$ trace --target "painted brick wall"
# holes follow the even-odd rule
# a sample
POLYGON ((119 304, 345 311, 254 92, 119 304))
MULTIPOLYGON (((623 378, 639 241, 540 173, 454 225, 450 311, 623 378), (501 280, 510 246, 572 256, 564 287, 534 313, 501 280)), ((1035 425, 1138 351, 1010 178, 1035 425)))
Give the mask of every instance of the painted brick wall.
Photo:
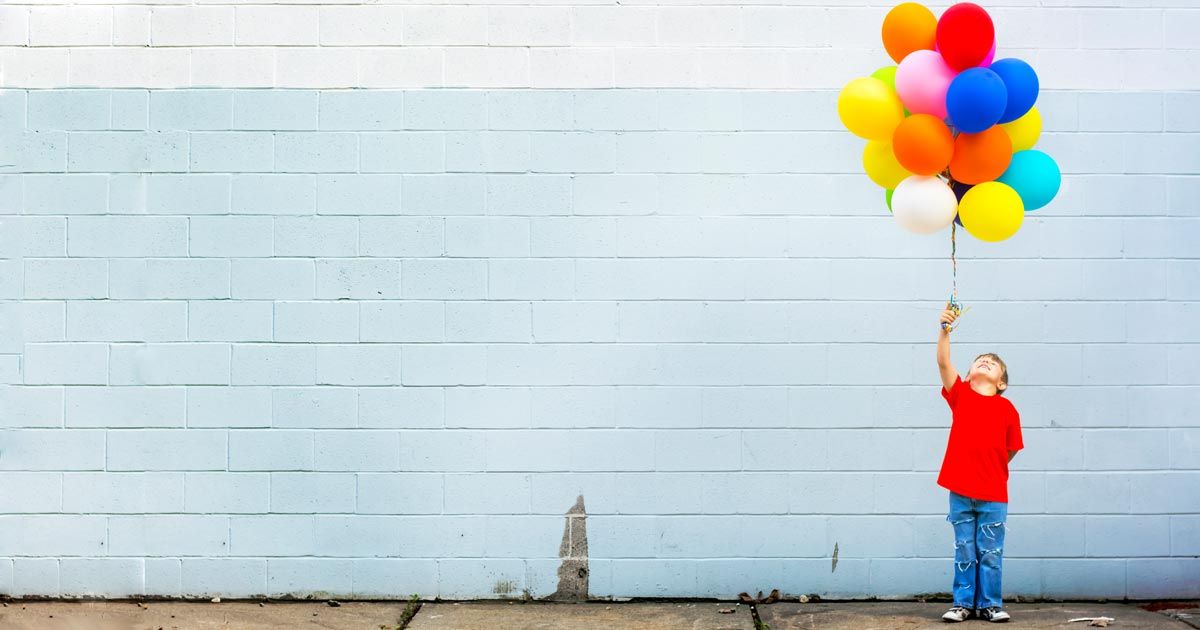
MULTIPOLYGON (((901 232, 858 165, 859 142, 841 129, 833 109, 837 85, 884 62, 874 34, 887 6, 429 5, 40 5, 0 7, 0 403, 0 592, 18 595, 281 595, 503 597, 554 593, 566 510, 585 497, 592 596, 726 596, 757 588, 855 598, 949 591, 953 550, 944 491, 934 484, 950 418, 937 392, 933 345, 937 311, 950 289, 949 239, 901 232)), ((1005 595, 1068 597, 1200 597, 1200 372, 1193 357, 1200 341, 1200 81, 1200 10, 1140 2, 1135 7, 995 6, 1001 41, 1043 73, 1044 146, 1064 167, 1065 191, 1002 245, 960 239, 960 297, 973 307, 955 338, 959 364, 980 350, 999 351, 1009 363, 1028 448, 1013 461, 1005 595)))
MULTIPOLYGON (((0 62, 5 71, 3 85, 26 87, 99 86, 104 87, 522 87, 545 88, 636 87, 833 88, 885 62, 878 29, 892 3, 875 0, 793 0, 734 3, 727 0, 502 0, 490 4, 455 2, 415 4, 393 0, 311 2, 264 0, 252 4, 219 0, 185 3, 180 0, 70 3, 63 0, 13 0, 0 7, 0 62)), ((1002 54, 1018 55, 1034 64, 1046 84, 1060 89, 1197 90, 1195 67, 1200 63, 1200 17, 1192 0, 1001 0, 985 3, 996 22, 1002 54)), ((953 3, 926 3, 937 11, 953 3)))

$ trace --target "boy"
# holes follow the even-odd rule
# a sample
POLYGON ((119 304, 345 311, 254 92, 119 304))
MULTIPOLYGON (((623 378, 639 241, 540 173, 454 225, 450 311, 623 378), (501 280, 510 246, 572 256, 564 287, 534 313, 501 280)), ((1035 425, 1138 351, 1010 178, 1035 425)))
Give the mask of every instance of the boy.
POLYGON ((1009 621, 1010 615, 1002 610, 1001 591, 1002 554, 1008 498, 1007 493, 1008 463, 1023 446, 1018 413, 1010 401, 1002 396, 1008 385, 1008 372, 1005 364, 997 355, 989 353, 977 356, 964 381, 951 363, 949 335, 957 316, 948 303, 940 318, 942 325, 937 345, 937 361, 943 386, 941 393, 952 410, 952 423, 947 447, 937 483, 950 491, 948 521, 952 524, 955 537, 955 564, 952 608, 941 617, 946 622, 962 622, 977 613, 981 618, 995 622, 1009 621))

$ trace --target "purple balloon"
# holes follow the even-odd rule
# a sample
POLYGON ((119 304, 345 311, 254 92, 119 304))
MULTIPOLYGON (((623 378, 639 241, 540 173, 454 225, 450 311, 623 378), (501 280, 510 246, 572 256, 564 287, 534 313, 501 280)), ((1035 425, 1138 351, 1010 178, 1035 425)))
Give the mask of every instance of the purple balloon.
POLYGON ((971 189, 973 185, 963 183, 955 181, 952 181, 951 187, 957 198, 960 202, 967 191, 971 189))
MULTIPOLYGON (((966 192, 972 188, 972 185, 966 184, 960 182, 952 181, 951 187, 960 203, 966 192)), ((955 221, 960 227, 964 227, 961 220, 960 215, 956 212, 955 221)))

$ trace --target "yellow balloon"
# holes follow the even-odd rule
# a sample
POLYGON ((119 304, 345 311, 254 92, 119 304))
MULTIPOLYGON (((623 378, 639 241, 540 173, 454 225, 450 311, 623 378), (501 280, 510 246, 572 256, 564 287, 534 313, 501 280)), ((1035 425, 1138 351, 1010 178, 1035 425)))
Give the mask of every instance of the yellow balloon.
POLYGON ((1042 119, 1036 107, 1032 107, 1027 113, 1016 120, 999 125, 1012 140, 1013 153, 1030 149, 1036 144, 1042 129, 1042 119))
POLYGON ((855 135, 870 140, 890 140, 894 130, 904 118, 904 108, 895 90, 889 87, 884 81, 874 77, 860 77, 849 82, 839 93, 837 105, 839 116, 844 126, 855 135))
POLYGON ((1019 195, 1012 187, 998 181, 990 181, 974 186, 966 192, 959 204, 959 216, 966 230, 975 237, 984 241, 995 242, 1004 240, 1015 234, 1022 224, 1025 212, 1023 202, 1019 195))
POLYGON ((912 175, 897 160, 893 151, 891 142, 869 141, 864 149, 862 158, 864 170, 870 179, 878 185, 886 189, 893 189, 903 180, 912 175))

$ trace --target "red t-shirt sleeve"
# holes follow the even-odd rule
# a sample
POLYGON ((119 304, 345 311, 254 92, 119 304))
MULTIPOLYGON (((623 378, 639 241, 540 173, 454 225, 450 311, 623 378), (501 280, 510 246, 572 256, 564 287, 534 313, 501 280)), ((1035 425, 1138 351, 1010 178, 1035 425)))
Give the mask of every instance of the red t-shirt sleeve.
POLYGON ((947 402, 949 406, 953 409, 957 403, 958 395, 960 391, 960 387, 963 382, 960 376, 956 375, 955 382, 948 391, 944 386, 941 389, 941 395, 947 402))
POLYGON ((1023 447, 1023 443, 1019 415, 1015 408, 1012 408, 1007 427, 1006 434, 1006 448, 1010 451, 1020 451, 1023 447))

